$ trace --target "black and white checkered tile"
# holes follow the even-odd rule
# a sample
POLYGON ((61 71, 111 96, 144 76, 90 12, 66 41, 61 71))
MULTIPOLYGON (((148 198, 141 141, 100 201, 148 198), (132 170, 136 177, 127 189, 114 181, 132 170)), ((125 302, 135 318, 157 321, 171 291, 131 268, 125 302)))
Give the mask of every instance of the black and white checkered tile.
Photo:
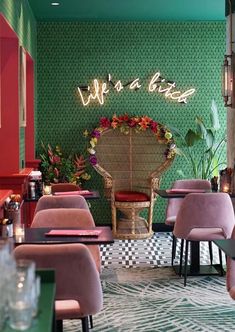
MULTIPOLYGON (((172 237, 171 233, 160 232, 154 234, 151 238, 140 240, 115 240, 114 244, 104 245, 100 245, 102 266, 103 267, 152 267, 171 266, 172 237)), ((200 256, 201 264, 209 264, 209 251, 207 242, 201 242, 200 247, 200 256)), ((213 263, 219 263, 218 252, 218 248, 213 245, 213 263)), ((179 264, 180 241, 177 241, 177 251, 175 260, 175 264, 179 264)))

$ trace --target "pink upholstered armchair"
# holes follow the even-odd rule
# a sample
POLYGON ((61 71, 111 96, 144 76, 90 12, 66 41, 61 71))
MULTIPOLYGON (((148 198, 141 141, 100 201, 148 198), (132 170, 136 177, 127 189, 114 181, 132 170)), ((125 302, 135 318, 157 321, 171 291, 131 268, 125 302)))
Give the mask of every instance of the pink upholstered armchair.
POLYGON ((82 331, 85 332, 89 331, 88 317, 97 313, 102 309, 103 301, 103 295, 99 275, 94 262, 90 253, 86 246, 82 244, 51 244, 49 245, 22 245, 17 247, 14 252, 16 259, 31 259, 35 261, 37 268, 44 268, 54 269, 56 273, 56 299, 55 306, 57 326, 61 331, 63 328, 63 319, 82 319, 82 331))
POLYGON ((38 200, 34 214, 41 210, 49 209, 54 208, 77 208, 89 210, 88 204, 83 196, 76 195, 66 196, 50 196, 44 195, 46 196, 43 196, 38 200))
MULTIPOLYGON (((39 211, 35 214, 32 222, 31 227, 36 227, 40 228, 47 227, 53 227, 60 228, 67 227, 76 228, 87 229, 95 227, 95 223, 91 214, 89 210, 85 209, 71 208, 56 208, 52 209, 47 209, 39 211)), ((87 245, 87 246, 93 257, 98 271, 101 272, 101 265, 100 250, 98 245, 87 245)))
MULTIPOLYGON (((235 300, 235 260, 234 260, 229 257, 227 257, 227 264, 226 281, 227 289, 231 297, 231 298, 235 300)), ((235 239, 235 229, 234 227, 231 238, 234 239, 235 239)))
MULTIPOLYGON (((188 247, 189 241, 210 241, 218 239, 223 239, 230 238, 235 224, 234 211, 230 196, 226 193, 191 193, 186 196, 183 201, 177 216, 173 232, 175 237, 182 239, 181 246, 181 254, 182 252, 183 242, 186 240, 184 273, 184 284, 186 287, 187 273, 188 247)), ((180 267, 182 264, 182 254, 181 257, 180 267)))
MULTIPOLYGON (((177 180, 173 183, 172 188, 173 189, 204 189, 208 191, 211 190, 211 185, 210 181, 203 179, 183 179, 181 180, 177 180)), ((166 225, 174 227, 176 219, 176 217, 179 211, 183 201, 183 198, 172 198, 168 200, 168 202, 166 212, 166 218, 165 223, 166 225)), ((172 265, 173 265, 176 252, 176 239, 173 233, 172 242, 172 262, 171 260, 172 265)), ((211 242, 209 242, 209 246, 211 262, 211 264, 213 259, 211 242)))

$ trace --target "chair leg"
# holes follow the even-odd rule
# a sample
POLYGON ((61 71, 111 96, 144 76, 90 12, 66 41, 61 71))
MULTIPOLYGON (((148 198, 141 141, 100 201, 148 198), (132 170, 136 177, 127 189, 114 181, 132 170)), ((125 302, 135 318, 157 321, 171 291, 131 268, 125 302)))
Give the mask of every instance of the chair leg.
POLYGON ((219 250, 219 255, 220 269, 220 275, 223 276, 224 274, 222 260, 222 253, 220 248, 218 248, 219 250))
POLYGON ((80 320, 82 320, 82 332, 89 332, 89 327, 88 316, 84 317, 80 320))
POLYGON ((174 235, 173 233, 172 235, 172 255, 171 264, 173 267, 175 257, 176 255, 176 251, 177 239, 174 235))
POLYGON ((184 286, 186 286, 187 278, 187 271, 188 255, 188 248, 189 242, 190 241, 186 240, 185 254, 185 258, 184 273, 184 286))
POLYGON ((184 239, 181 239, 180 255, 180 260, 179 271, 179 275, 181 278, 182 274, 182 267, 183 255, 184 243, 184 239))
POLYGON ((56 320, 56 332, 63 332, 63 320, 56 320))
POLYGON ((90 325, 91 330, 93 327, 93 319, 91 314, 89 317, 90 325))
POLYGON ((210 261, 211 266, 213 263, 213 254, 212 247, 212 243, 213 242, 209 241, 208 242, 209 249, 210 261))

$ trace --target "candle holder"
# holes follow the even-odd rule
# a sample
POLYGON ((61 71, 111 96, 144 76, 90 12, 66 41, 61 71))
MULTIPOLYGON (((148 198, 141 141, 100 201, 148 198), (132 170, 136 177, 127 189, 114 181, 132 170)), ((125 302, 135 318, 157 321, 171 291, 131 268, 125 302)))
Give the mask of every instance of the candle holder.
POLYGON ((14 235, 17 242, 18 243, 22 243, 24 241, 25 233, 25 228, 24 224, 19 224, 21 225, 13 225, 15 226, 14 229, 14 235))
POLYGON ((220 191, 223 192, 227 193, 231 193, 232 189, 232 173, 233 173, 231 169, 229 168, 223 169, 225 170, 220 171, 220 191))
POLYGON ((43 184, 43 195, 51 195, 51 185, 45 184, 43 184))

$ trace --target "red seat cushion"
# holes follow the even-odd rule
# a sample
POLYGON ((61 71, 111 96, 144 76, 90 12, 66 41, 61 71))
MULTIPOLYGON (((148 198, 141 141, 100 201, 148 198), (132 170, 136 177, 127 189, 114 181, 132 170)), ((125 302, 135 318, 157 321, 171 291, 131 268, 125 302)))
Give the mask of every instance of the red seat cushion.
POLYGON ((117 191, 115 194, 115 199, 116 201, 127 202, 138 202, 149 201, 150 199, 148 195, 144 193, 135 191, 117 191))

